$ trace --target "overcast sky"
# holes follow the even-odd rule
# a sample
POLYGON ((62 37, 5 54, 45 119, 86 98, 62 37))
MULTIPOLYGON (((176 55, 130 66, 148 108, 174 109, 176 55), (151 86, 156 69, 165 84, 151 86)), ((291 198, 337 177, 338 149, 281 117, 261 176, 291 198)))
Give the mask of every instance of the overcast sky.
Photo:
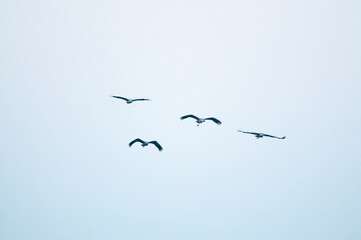
POLYGON ((324 240, 361 239, 361 2, 356 0, 338 1, 315 0, 295 1, 269 1, 265 0, 223 1, 143 1, 90 1, 76 0, 48 1, 0 0, 0 239, 22 240, 27 239, 67 239, 182 240, 187 239, 226 240, 324 240), (198 126, 191 118, 180 122, 179 117, 190 113, 203 117, 213 116, 223 121, 221 126, 208 122, 198 126), (154 146, 143 148, 137 143, 130 149, 128 143, 137 137, 147 140, 157 140, 165 149, 159 153, 154 146), (285 140, 267 138, 257 139, 250 135, 238 133, 237 129, 262 132, 279 136, 288 136, 285 140), (117 95, 133 98, 151 98, 151 102, 137 102, 129 105, 109 95, 117 95))

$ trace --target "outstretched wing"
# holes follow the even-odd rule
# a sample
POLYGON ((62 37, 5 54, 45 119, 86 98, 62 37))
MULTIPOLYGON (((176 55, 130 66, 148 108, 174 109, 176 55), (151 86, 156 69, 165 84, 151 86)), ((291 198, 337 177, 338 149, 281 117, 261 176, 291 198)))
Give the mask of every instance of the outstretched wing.
POLYGON ((266 134, 264 134, 264 136, 274 138, 281 139, 285 139, 286 137, 285 136, 281 137, 274 136, 266 134))
POLYGON ((131 101, 150 101, 150 99, 134 99, 131 101))
POLYGON ((220 125, 221 123, 222 122, 217 119, 212 117, 209 118, 205 118, 205 120, 211 120, 217 124, 220 125))
POLYGON ((134 140, 129 143, 129 147, 131 147, 135 142, 139 142, 144 143, 144 141, 138 138, 134 140))
POLYGON ((117 96, 111 96, 114 98, 123 99, 121 100, 129 101, 129 99, 123 97, 117 96))
POLYGON ((159 151, 162 151, 163 149, 161 145, 156 141, 150 141, 149 144, 153 144, 157 147, 159 151))
POLYGON ((183 120, 187 118, 193 118, 197 120, 199 120, 199 118, 191 114, 183 116, 179 119, 183 120))
POLYGON ((248 132, 240 130, 238 130, 236 131, 240 132, 248 134, 258 135, 260 133, 252 132, 248 132))

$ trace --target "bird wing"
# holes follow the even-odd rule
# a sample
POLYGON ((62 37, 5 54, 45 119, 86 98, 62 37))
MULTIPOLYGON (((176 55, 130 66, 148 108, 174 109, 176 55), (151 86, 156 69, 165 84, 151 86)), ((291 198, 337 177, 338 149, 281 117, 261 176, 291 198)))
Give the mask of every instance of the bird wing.
POLYGON ((220 125, 221 123, 222 122, 217 119, 212 117, 209 118, 205 118, 205 120, 211 120, 217 124, 220 125))
POLYGON ((150 101, 150 99, 134 99, 131 101, 150 101))
POLYGON ((264 134, 264 136, 274 138, 280 139, 284 139, 287 137, 283 136, 285 137, 279 137, 266 134, 264 134))
POLYGON ((127 101, 129 101, 129 99, 123 97, 117 96, 112 96, 112 97, 120 99, 127 101))
POLYGON ((159 151, 162 151, 163 149, 161 145, 156 141, 150 141, 149 144, 153 144, 157 147, 159 151))
POLYGON ((129 147, 131 147, 135 142, 139 142, 144 143, 144 141, 138 138, 134 140, 129 143, 129 147))
POLYGON ((199 120, 199 118, 191 114, 187 115, 185 115, 180 118, 182 120, 183 120, 190 117, 191 118, 195 118, 193 119, 199 120))
POLYGON ((248 132, 240 130, 238 130, 236 131, 240 132, 248 134, 258 135, 260 133, 252 132, 248 132))

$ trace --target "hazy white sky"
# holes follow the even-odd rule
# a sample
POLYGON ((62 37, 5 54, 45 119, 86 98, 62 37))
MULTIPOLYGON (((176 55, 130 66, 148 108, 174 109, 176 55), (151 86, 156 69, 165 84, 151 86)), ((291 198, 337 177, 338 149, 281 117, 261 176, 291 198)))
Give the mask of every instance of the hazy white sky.
POLYGON ((317 0, 295 1, 89 1, 1 0, 0 8, 0 239, 135 239, 180 239, 320 240, 361 239, 361 1, 325 1, 317 0), (214 116, 224 123, 220 126, 206 122, 199 127, 191 120, 180 121, 178 117, 190 113, 205 117, 214 116), (138 145, 130 149, 127 144, 137 136, 146 140, 158 140, 164 148, 163 153, 152 147, 142 148, 138 145), (287 136, 286 140, 258 139, 235 131, 239 129, 287 136), (128 104, 109 97, 111 95, 152 98, 151 102, 128 104))

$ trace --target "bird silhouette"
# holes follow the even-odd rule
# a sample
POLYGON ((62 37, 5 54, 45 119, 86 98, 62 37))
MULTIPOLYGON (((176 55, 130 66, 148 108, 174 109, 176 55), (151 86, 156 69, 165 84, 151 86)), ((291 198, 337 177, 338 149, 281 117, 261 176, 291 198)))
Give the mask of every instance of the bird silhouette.
POLYGON ((280 139, 284 139, 287 137, 285 136, 281 137, 273 136, 268 134, 253 132, 246 132, 241 130, 237 130, 238 132, 242 132, 243 133, 255 135, 255 136, 258 140, 258 138, 268 137, 280 139))
POLYGON ((136 101, 150 101, 150 99, 145 99, 141 98, 137 99, 129 99, 124 97, 118 96, 111 96, 111 97, 119 99, 125 100, 127 104, 130 104, 136 101))
POLYGON ((164 150, 163 149, 161 145, 156 141, 152 141, 146 142, 148 141, 143 141, 142 139, 138 138, 134 140, 129 143, 129 147, 130 147, 136 142, 140 142, 142 147, 149 146, 147 145, 151 144, 155 145, 158 149, 160 151, 164 150))
POLYGON ((198 126, 202 123, 206 121, 206 120, 210 120, 214 122, 219 125, 222 124, 220 123, 222 122, 217 119, 213 117, 205 118, 200 118, 194 115, 190 114, 188 115, 183 116, 179 119, 183 120, 189 118, 194 118, 198 124, 196 125, 198 126))

